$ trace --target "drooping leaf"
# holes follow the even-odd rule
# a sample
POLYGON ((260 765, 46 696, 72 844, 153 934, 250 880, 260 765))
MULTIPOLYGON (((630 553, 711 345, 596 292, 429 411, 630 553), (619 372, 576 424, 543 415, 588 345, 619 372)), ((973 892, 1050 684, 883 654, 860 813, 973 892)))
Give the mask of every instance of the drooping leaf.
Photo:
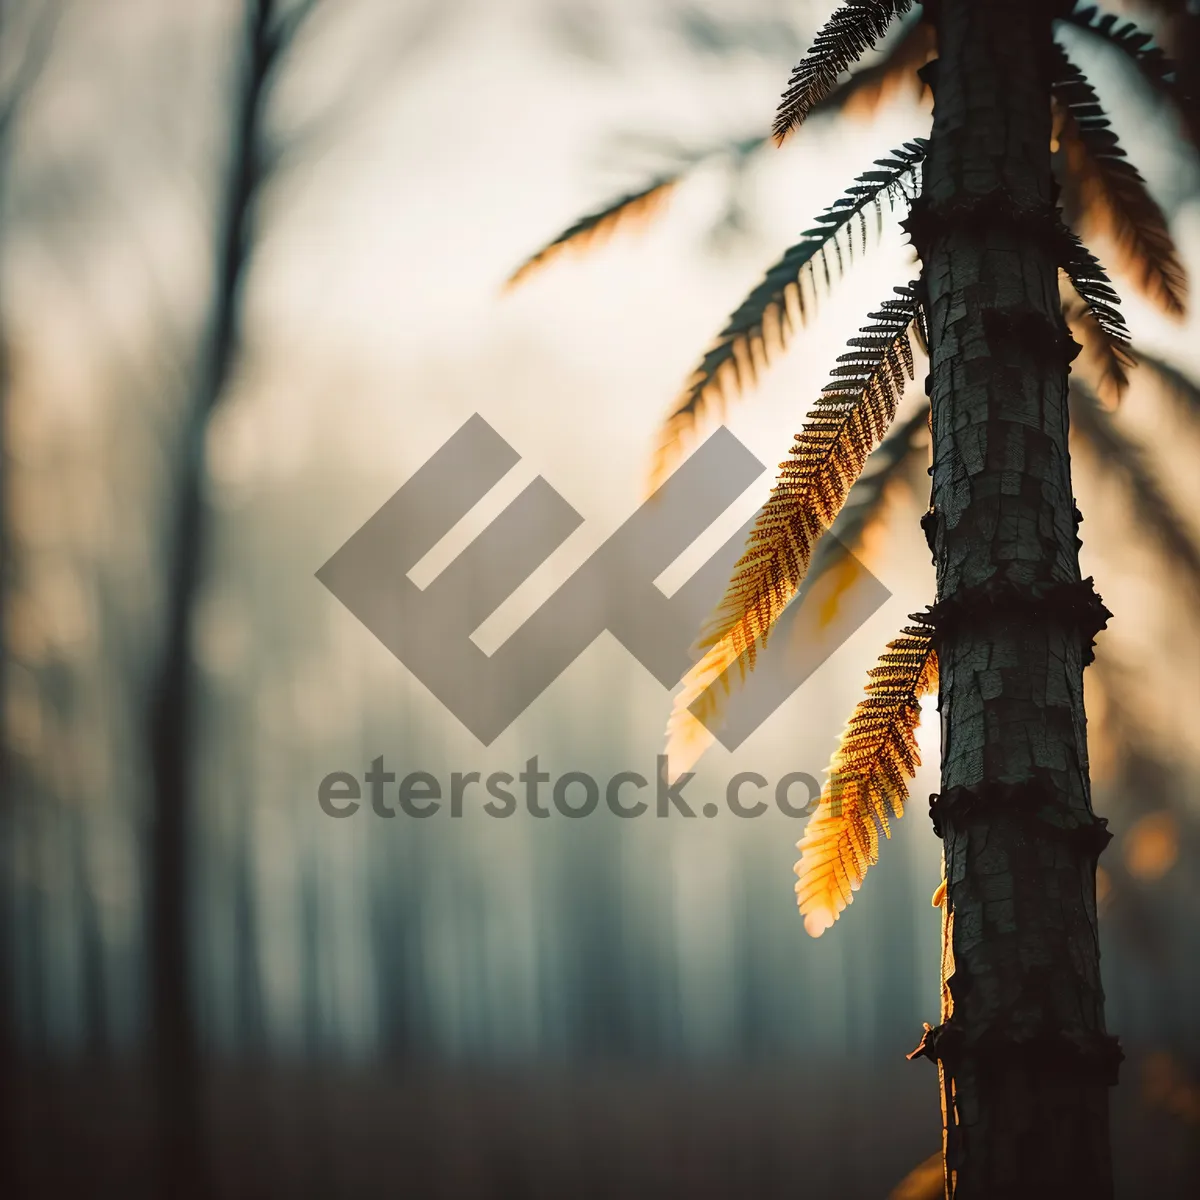
POLYGON ((1055 47, 1054 95, 1058 109, 1060 154, 1064 163, 1064 205, 1068 218, 1090 242, 1096 234, 1110 238, 1117 254, 1118 266, 1136 282, 1145 295, 1171 316, 1183 316, 1187 301, 1187 275, 1161 209, 1151 196, 1141 175, 1130 163, 1111 128, 1093 87, 1060 47, 1055 47))
POLYGON ((808 574, 811 579, 836 566, 848 553, 861 558, 872 540, 873 533, 887 522, 890 495, 918 459, 924 461, 927 455, 929 418, 929 405, 925 401, 909 418, 892 429, 870 456, 863 473, 850 489, 845 503, 829 530, 831 537, 818 542, 808 574))
POLYGON ((1087 5, 1078 8, 1064 19, 1072 25, 1101 40, 1129 59, 1151 91, 1170 102, 1179 112, 1189 136, 1195 144, 1200 136, 1200 126, 1195 101, 1181 81, 1176 63, 1156 44, 1154 35, 1141 29, 1131 21, 1120 22, 1118 15, 1104 12, 1095 6, 1087 5))
POLYGON ((809 52, 794 69, 781 101, 773 129, 777 143, 782 143, 789 133, 800 126, 815 106, 830 92, 840 75, 877 43, 894 20, 909 9, 912 0, 850 0, 838 9, 817 35, 809 52))
POLYGON ((854 711, 831 762, 830 774, 817 808, 797 846, 802 856, 795 866, 797 903, 810 936, 818 937, 852 901, 868 870, 878 859, 880 834, 890 838, 890 820, 902 816, 908 795, 908 783, 920 762, 915 733, 920 717, 920 698, 937 685, 937 658, 932 646, 932 627, 922 613, 890 644, 876 667, 869 672, 865 695, 854 711))
MULTIPOLYGON (((822 628, 835 621, 841 601, 863 577, 864 560, 889 519, 892 494, 918 459, 924 460, 928 452, 922 433, 928 431, 929 406, 926 400, 914 415, 891 431, 869 457, 865 470, 849 491, 845 505, 825 535, 817 543, 806 579, 811 587, 825 575, 833 575, 833 586, 820 592, 820 621, 822 628)), ((693 767, 714 739, 704 723, 692 715, 691 706, 703 696, 700 711, 707 721, 720 716, 727 698, 726 687, 712 687, 733 662, 725 662, 725 655, 714 653, 706 669, 689 674, 675 700, 667 728, 667 755, 670 779, 693 767)), ((738 667, 744 668, 746 657, 744 653, 738 667)))
POLYGON ((811 115, 830 112, 857 118, 871 118, 905 92, 918 100, 930 97, 930 87, 917 73, 936 52, 936 30, 932 22, 917 19, 886 49, 881 60, 855 72, 826 95, 813 109, 811 115))
POLYGON ((541 267, 568 251, 583 251, 609 237, 619 229, 628 228, 652 218, 660 209, 679 182, 684 168, 675 174, 659 177, 643 188, 615 199, 597 211, 582 217, 543 248, 529 258, 510 275, 505 286, 509 289, 516 287, 541 267))
POLYGON ((928 465, 929 403, 925 400, 913 415, 893 429, 869 457, 863 473, 851 488, 845 504, 827 533, 817 544, 806 578, 810 587, 823 577, 829 576, 829 586, 823 593, 819 612, 822 628, 835 620, 843 602, 863 579, 886 539, 897 493, 906 489, 917 464, 928 465))
POLYGON ((1086 388, 1072 387, 1070 395, 1072 432, 1094 452, 1106 473, 1119 479, 1127 492, 1133 512, 1141 528, 1159 544, 1169 568, 1180 575, 1185 583, 1200 599, 1200 544, 1194 531, 1163 488, 1144 446, 1124 431, 1112 413, 1106 411, 1086 388))
POLYGON ((706 652, 683 679, 668 726, 667 755, 671 777, 675 777, 695 740, 693 705, 700 701, 698 716, 706 719, 715 714, 730 680, 726 672, 736 665, 740 674, 753 667, 757 651, 765 643, 769 630, 800 587, 819 538, 835 520, 873 447, 886 435, 907 377, 913 378, 913 359, 908 329, 917 316, 918 302, 912 287, 897 289, 897 298, 887 300, 844 355, 797 437, 769 498, 760 513, 723 600, 700 641, 706 652))
POLYGON ((918 169, 926 154, 927 142, 920 139, 906 144, 858 178, 845 194, 817 218, 816 223, 768 272, 730 318, 693 373, 665 422, 652 473, 654 487, 670 473, 685 443, 711 402, 737 393, 756 380, 759 368, 770 363, 772 352, 785 350, 796 319, 805 321, 811 297, 805 295, 806 285, 815 298, 822 279, 829 287, 835 267, 839 272, 854 255, 856 243, 865 249, 869 225, 866 214, 873 209, 880 224, 885 203, 893 210, 897 202, 916 193, 918 169))
POLYGON ((670 196, 691 170, 717 159, 726 158, 735 169, 740 169, 769 140, 765 135, 723 140, 703 147, 686 149, 672 140, 655 137, 639 137, 630 135, 622 141, 669 154, 679 160, 673 169, 658 175, 642 188, 616 198, 595 212, 581 218, 515 270, 504 285, 509 289, 519 285, 540 267, 567 252, 584 252, 605 241, 618 230, 644 225, 661 212, 670 196))
POLYGON ((1129 372, 1136 364, 1126 342, 1115 338, 1103 326, 1085 301, 1077 294, 1064 273, 1061 277, 1060 289, 1064 317, 1074 339, 1080 347, 1079 355, 1071 365, 1071 374, 1080 376, 1109 409, 1114 409, 1119 405, 1129 381, 1129 372))
POLYGON ((1100 263, 1081 242, 1078 236, 1064 226, 1060 226, 1060 251, 1059 266, 1068 278, 1075 292, 1103 335, 1110 340, 1115 350, 1130 358, 1129 343, 1129 332, 1119 308, 1120 298, 1100 263))
POLYGON ((750 537, 750 543, 737 568, 725 600, 702 644, 713 646, 731 637, 739 655, 745 649, 752 656, 784 604, 794 595, 807 568, 813 546, 836 517, 873 447, 885 436, 907 379, 913 378, 913 358, 908 332, 920 306, 913 286, 896 289, 896 297, 885 301, 839 362, 781 468, 779 478, 750 537))

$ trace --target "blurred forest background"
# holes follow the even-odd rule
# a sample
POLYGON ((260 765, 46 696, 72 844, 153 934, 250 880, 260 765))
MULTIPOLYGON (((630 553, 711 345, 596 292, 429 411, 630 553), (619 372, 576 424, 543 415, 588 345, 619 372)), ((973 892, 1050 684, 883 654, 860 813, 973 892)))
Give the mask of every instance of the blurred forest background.
MULTIPOLYGON (((659 420, 700 352, 761 272, 870 161, 929 128, 917 96, 898 96, 870 122, 850 109, 815 120, 782 151, 736 149, 766 132, 779 90, 829 6, 794 0, 0 0, 0 369, 4 657, 0 1035, 0 1187, 5 1195, 434 1196, 636 1195, 883 1196, 940 1143, 934 1072, 903 1058, 937 1010, 939 845, 918 801, 837 929, 809 940, 791 902, 796 820, 547 820, 326 818, 315 801, 322 776, 345 770, 515 771, 534 753, 549 772, 652 770, 671 699, 613 640, 604 636, 491 747, 482 749, 314 578, 314 571, 476 410, 587 519, 523 599, 527 613, 640 501, 659 420), (698 152, 732 146, 703 160, 654 225, 500 295, 507 273, 573 218, 698 152)), ((1200 1166, 1200 754, 1200 473, 1197 320, 1171 325, 1133 295, 1126 304, 1143 365, 1098 452, 1121 469, 1099 485, 1087 452, 1076 456, 1085 567, 1114 614, 1088 685, 1097 804, 1115 833, 1100 879, 1109 1022, 1128 1053, 1114 1107, 1121 1194, 1181 1194, 1200 1166)), ((925 478, 893 498, 889 536, 869 560, 893 598, 736 753, 710 750, 689 793, 697 807, 738 770, 821 774, 875 655, 933 590, 919 519, 925 478)), ((729 424, 765 463, 776 462, 846 338, 905 271, 910 252, 893 226, 729 424)), ((1081 39, 1077 58, 1106 94, 1114 125, 1166 211, 1189 266, 1200 270, 1200 161, 1122 61, 1081 39)), ((1147 0, 1143 17, 1197 69, 1196 21, 1147 0)), ((921 734, 926 760, 914 797, 936 787, 937 727, 932 708, 921 734)), ((766 478, 744 498, 729 533, 765 498, 766 478)))

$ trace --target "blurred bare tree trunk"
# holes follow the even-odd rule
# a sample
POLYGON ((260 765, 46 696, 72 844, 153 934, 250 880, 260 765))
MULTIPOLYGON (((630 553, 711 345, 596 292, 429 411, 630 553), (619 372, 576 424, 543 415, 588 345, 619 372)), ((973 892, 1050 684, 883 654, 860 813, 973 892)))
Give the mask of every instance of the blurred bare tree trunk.
MULTIPOLYGON (((17 816, 7 723, 8 599, 13 573, 9 512, 8 428, 11 363, 5 292, 0 276, 0 978, 4 978, 0 991, 0 1195, 15 1194, 18 1185, 13 1144, 15 1107, 12 1085, 16 1060, 13 1012, 14 953, 11 854, 17 816)), ((5 74, 0 86, 0 244, 8 237, 7 189, 15 128, 46 61, 61 7, 60 0, 45 0, 36 8, 19 0, 0 0, 0 64, 5 74), (17 44, 14 62, 7 61, 14 39, 17 44)))
POLYGON ((229 160, 218 199, 212 300, 198 360, 192 396, 181 431, 169 516, 163 645, 149 697, 148 729, 153 791, 153 824, 149 848, 148 942, 151 1020, 163 1195, 201 1197, 209 1192, 204 1140, 200 1061, 191 972, 190 867, 188 848, 193 806, 196 673, 191 651, 191 630, 205 556, 205 450, 208 425, 224 394, 239 353, 244 287, 255 243, 257 208, 272 165, 265 125, 267 104, 279 67, 317 0, 282 5, 275 0, 247 0, 239 76, 231 113, 229 160))

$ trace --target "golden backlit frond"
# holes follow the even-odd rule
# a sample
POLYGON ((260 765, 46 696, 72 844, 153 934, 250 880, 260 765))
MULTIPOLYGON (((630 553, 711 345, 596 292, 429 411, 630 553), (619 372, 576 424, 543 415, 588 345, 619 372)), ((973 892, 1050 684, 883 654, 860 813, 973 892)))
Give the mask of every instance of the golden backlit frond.
POLYGON ((724 642, 710 650, 685 676, 673 702, 667 725, 665 743, 666 772, 668 781, 673 782, 683 773, 691 770, 715 739, 705 722, 692 713, 692 706, 703 699, 700 709, 701 714, 709 723, 723 714, 723 705, 727 697, 725 689, 713 686, 738 659, 731 649, 731 645, 724 642))
POLYGON ((765 643, 770 628, 800 588, 818 540, 835 520, 873 448, 886 435, 906 380, 913 378, 913 355, 908 333, 920 307, 913 288, 896 288, 897 298, 887 300, 839 363, 795 442, 751 533, 747 550, 739 561, 725 597, 700 641, 706 652, 684 677, 668 725, 667 755, 672 779, 698 756, 710 740, 689 710, 701 700, 699 715, 706 721, 716 714, 724 689, 712 687, 736 663, 741 674, 753 667, 757 649, 765 643))
POLYGON ((1070 219, 1089 242, 1097 236, 1109 238, 1118 256, 1117 264, 1151 300, 1170 316, 1181 317, 1187 308, 1188 277, 1170 232, 1165 215, 1150 194, 1141 175, 1127 159, 1099 103, 1096 92, 1079 69, 1056 47, 1056 80, 1054 86, 1061 157, 1065 165, 1064 206, 1070 219))
POLYGON ((890 819, 902 817, 910 780, 920 762, 915 733, 920 717, 919 699, 937 686, 937 660, 932 645, 932 626, 918 614, 869 673, 866 694, 854 711, 831 763, 830 774, 817 808, 797 846, 802 855, 795 868, 797 902, 808 933, 817 938, 851 902, 869 867, 877 861, 880 833, 890 838, 890 819))
POLYGON ((910 8, 912 0, 850 0, 839 8, 817 34, 808 53, 794 69, 782 98, 773 127, 776 142, 781 144, 788 134, 800 126, 812 110, 833 88, 838 78, 885 34, 892 22, 910 8))
POLYGON ((863 474, 851 488, 844 506, 825 537, 818 543, 808 574, 810 584, 825 573, 834 573, 835 586, 824 602, 830 611, 825 625, 832 621, 840 604, 862 577, 862 566, 869 567, 885 537, 894 506, 893 499, 898 490, 903 490, 916 463, 928 464, 929 442, 929 405, 926 399, 909 418, 892 430, 870 457, 863 474))
POLYGON ((906 144, 858 178, 848 192, 817 218, 817 224, 775 264, 734 313, 698 365, 665 421, 651 474, 651 492, 673 471, 686 443, 712 403, 719 407, 730 394, 737 394, 756 381, 759 369, 770 364, 772 354, 785 350, 796 322, 805 323, 811 298, 817 297, 820 281, 830 287, 835 269, 840 273, 858 248, 867 249, 868 211, 874 210, 880 225, 885 201, 893 209, 898 200, 915 195, 920 164, 924 161, 928 143, 919 139, 906 144))
POLYGON ((516 287, 542 266, 568 251, 576 252, 583 251, 608 238, 620 228, 630 227, 646 221, 656 215, 679 182, 679 175, 658 178, 642 189, 620 197, 596 212, 584 216, 517 268, 508 279, 505 286, 509 289, 516 287))
POLYGON ((859 336, 849 341, 854 350, 839 357, 839 364, 796 440, 750 536, 748 547, 738 564, 724 600, 701 644, 715 648, 729 638, 736 656, 747 650, 751 659, 784 605, 795 595, 806 572, 815 543, 837 516, 871 451, 887 432, 907 378, 913 378, 913 357, 908 331, 920 308, 913 287, 896 289, 897 297, 885 301, 859 336))

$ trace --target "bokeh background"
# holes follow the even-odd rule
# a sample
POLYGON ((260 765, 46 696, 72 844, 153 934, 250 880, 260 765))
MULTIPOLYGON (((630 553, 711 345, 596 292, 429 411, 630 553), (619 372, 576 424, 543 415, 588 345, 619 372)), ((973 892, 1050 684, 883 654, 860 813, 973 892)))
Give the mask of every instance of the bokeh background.
MULTIPOLYGON (((937 1012, 939 849, 920 799, 936 788, 937 714, 920 731, 926 759, 911 806, 850 911, 819 941, 806 936, 791 899, 798 822, 774 812, 756 820, 488 819, 327 818, 316 805, 319 780, 382 756, 392 771, 515 771, 534 753, 549 772, 654 770, 671 697, 605 634, 490 748, 480 746, 314 578, 315 571, 472 412, 482 415, 586 521, 489 629, 495 646, 641 501, 660 419, 707 342, 767 265, 874 159, 929 127, 915 91, 866 119, 852 108, 818 117, 784 148, 704 157, 657 220, 501 293, 511 269, 576 217, 697 153, 764 134, 788 72, 830 7, 796 0, 321 0, 272 6, 278 51, 253 91, 255 0, 4 0, 0 5, 0 275, 3 430, 2 1154, 5 1195, 434 1196, 885 1196, 940 1145, 935 1073, 904 1058, 937 1012), (163 945, 154 732, 179 576, 192 569, 197 583, 186 621, 191 734, 170 765, 189 781, 182 921, 163 945), (192 1066, 164 1073, 153 979, 172 952, 189 968, 175 1037, 192 1066), (177 509, 194 479, 201 533, 181 539, 177 509), (170 1112, 196 1117, 172 1144, 170 1112)), ((1129 290, 1129 318, 1145 360, 1115 421, 1177 525, 1165 542, 1119 459, 1077 455, 1084 563, 1114 614, 1088 685, 1097 801, 1115 835, 1100 878, 1108 1015, 1128 1054, 1113 1113, 1122 1195, 1182 1194, 1200 1164, 1200 866, 1198 577, 1200 413, 1195 319, 1168 324, 1129 290)), ((698 807, 736 771, 821 773, 877 653, 932 593, 920 473, 894 494, 868 563, 893 596, 737 753, 711 749, 688 792, 698 807)), ((765 463, 778 462, 847 337, 913 268, 902 234, 890 223, 729 425, 765 463)), ((1120 135, 1165 208, 1187 263, 1200 267, 1197 155, 1116 57, 1079 43, 1120 135)), ((712 549, 765 499, 765 476, 712 535, 712 549)))

